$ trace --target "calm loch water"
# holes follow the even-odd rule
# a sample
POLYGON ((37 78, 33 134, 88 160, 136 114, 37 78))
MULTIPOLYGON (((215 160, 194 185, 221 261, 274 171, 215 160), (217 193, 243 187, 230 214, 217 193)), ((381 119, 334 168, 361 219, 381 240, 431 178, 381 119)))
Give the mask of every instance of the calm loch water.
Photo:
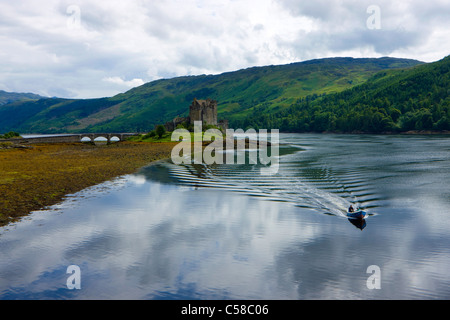
POLYGON ((450 138, 446 136, 400 136, 285 134, 280 136, 280 166, 277 175, 262 176, 257 165, 176 165, 163 161, 144 168, 138 172, 69 196, 65 202, 46 211, 36 212, 16 224, 0 229, 0 299, 450 299, 450 138), (352 203, 367 210, 368 216, 362 225, 346 218, 345 210, 352 203), (70 290, 67 286, 67 268, 72 265, 79 266, 81 288, 70 290), (371 273, 375 265, 380 272, 371 273))

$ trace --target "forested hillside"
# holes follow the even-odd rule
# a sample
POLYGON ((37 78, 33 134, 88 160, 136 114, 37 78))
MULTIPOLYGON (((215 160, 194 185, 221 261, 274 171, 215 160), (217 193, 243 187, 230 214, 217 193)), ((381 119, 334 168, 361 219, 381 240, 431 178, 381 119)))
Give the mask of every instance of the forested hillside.
POLYGON ((450 130, 450 56, 437 62, 422 65, 406 70, 390 70, 379 72, 363 84, 339 93, 319 96, 311 95, 300 99, 290 107, 277 113, 267 113, 264 108, 257 108, 244 119, 234 121, 233 125, 240 127, 269 128, 278 128, 282 131, 299 132, 371 132, 375 133, 388 132, 403 132, 413 130, 450 130))
POLYGON ((96 132, 144 132, 152 130, 154 126, 172 119, 176 116, 186 116, 193 98, 203 99, 210 98, 218 101, 219 118, 228 119, 232 126, 251 125, 255 123, 268 128, 272 127, 295 131, 302 131, 311 128, 317 128, 322 115, 313 118, 314 124, 309 124, 310 118, 302 118, 302 111, 308 103, 320 96, 338 93, 364 83, 379 71, 386 71, 386 78, 392 70, 409 68, 422 64, 420 61, 385 57, 364 59, 342 58, 320 59, 285 65, 256 67, 215 75, 188 76, 154 81, 110 98, 75 100, 54 98, 23 102, 17 101, 4 105, 0 105, 0 132, 16 131, 22 133, 96 132))

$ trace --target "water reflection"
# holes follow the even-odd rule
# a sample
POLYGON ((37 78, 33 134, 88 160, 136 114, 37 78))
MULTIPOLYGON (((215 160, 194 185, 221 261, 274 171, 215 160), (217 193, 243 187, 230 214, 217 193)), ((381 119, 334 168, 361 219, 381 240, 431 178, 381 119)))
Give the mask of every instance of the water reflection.
POLYGON ((362 219, 348 218, 348 221, 357 228, 361 230, 362 231, 366 226, 366 219, 362 219))
POLYGON ((447 212, 441 209, 448 206, 448 153, 442 154, 442 145, 448 141, 408 140, 418 150, 426 149, 437 159, 426 170, 426 159, 421 153, 409 153, 402 138, 312 135, 288 135, 285 140, 303 146, 305 151, 285 153, 278 176, 262 179, 252 173, 252 166, 209 167, 174 166, 164 161, 147 167, 138 173, 81 192, 49 211, 36 212, 31 217, 0 231, 0 299, 294 299, 445 299, 450 298, 450 275, 446 271, 450 261, 450 226, 447 212), (66 267, 73 264, 80 266, 82 273, 82 290, 68 290, 66 286, 66 267), (368 209, 370 224, 366 228, 366 221, 349 221, 345 214, 349 201, 368 209), (382 271, 381 290, 367 289, 367 266, 378 265, 382 271), (363 151, 361 157, 350 162, 343 147, 353 142, 353 147, 363 151), (382 145, 382 153, 373 150, 374 145, 382 145), (403 165, 394 164, 393 158, 403 161, 403 165), (420 179, 421 184, 411 183, 420 179))

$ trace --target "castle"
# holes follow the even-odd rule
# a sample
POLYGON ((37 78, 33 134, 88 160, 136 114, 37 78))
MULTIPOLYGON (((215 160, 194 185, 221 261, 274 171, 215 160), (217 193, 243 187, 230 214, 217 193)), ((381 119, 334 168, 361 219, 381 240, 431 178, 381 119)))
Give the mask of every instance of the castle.
POLYGON ((195 121, 201 121, 203 125, 213 125, 219 128, 224 132, 228 127, 228 120, 222 120, 218 121, 217 114, 217 101, 209 99, 203 100, 197 100, 195 97, 192 103, 189 108, 189 117, 177 117, 171 121, 168 122, 164 125, 167 131, 171 131, 175 130, 178 125, 188 123, 189 125, 193 125, 195 121))

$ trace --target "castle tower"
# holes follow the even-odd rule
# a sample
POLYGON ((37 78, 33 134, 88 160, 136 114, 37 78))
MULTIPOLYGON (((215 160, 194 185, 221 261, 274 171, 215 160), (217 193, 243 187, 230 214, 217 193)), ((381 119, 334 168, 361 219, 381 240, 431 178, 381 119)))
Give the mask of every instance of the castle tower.
POLYGON ((196 121, 200 121, 203 123, 210 125, 218 125, 217 118, 217 101, 209 99, 205 100, 200 100, 194 99, 190 107, 189 114, 190 122, 192 125, 196 121))

